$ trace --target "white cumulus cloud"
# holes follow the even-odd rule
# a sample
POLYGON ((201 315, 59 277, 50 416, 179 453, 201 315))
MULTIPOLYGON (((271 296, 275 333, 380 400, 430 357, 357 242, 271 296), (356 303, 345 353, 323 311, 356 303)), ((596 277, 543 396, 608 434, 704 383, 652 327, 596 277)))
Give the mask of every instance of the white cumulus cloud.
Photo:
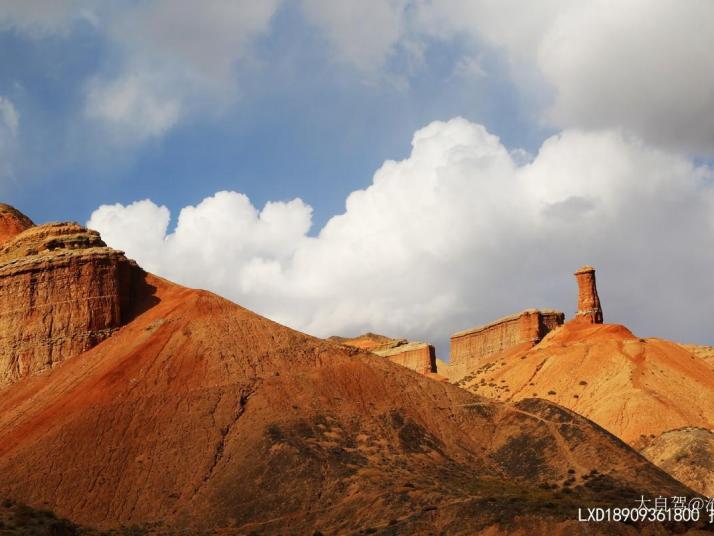
POLYGON ((371 186, 348 196, 345 212, 332 218, 315 236, 310 236, 311 208, 300 200, 270 203, 258 211, 244 194, 224 191, 180 211, 174 232, 168 232, 169 212, 150 201, 98 207, 87 224, 100 231, 109 244, 123 250, 151 270, 184 284, 211 289, 280 322, 318 335, 353 334, 367 330, 436 341, 445 355, 448 333, 527 307, 559 307, 572 315, 577 295, 571 273, 585 262, 597 266, 606 319, 626 323, 643 334, 707 341, 714 299, 705 292, 714 266, 714 171, 616 130, 591 131, 567 130, 547 140, 532 160, 515 162, 508 149, 482 126, 457 118, 447 122, 435 122, 415 132, 409 157, 401 161, 386 161, 375 174, 371 186))

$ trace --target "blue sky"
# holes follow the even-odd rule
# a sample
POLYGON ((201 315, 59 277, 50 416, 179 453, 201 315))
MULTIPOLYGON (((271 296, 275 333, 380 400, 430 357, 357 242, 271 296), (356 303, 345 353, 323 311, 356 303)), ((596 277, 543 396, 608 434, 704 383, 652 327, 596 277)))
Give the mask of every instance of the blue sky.
MULTIPOLYGON (((23 120, 19 132, 21 150, 11 178, 3 182, 4 197, 39 221, 71 218, 84 222, 98 205, 152 197, 174 211, 223 189, 245 192, 259 207, 269 200, 287 200, 299 196, 314 208, 315 230, 344 208, 344 199, 353 190, 366 187, 383 160, 407 157, 412 132, 432 121, 460 116, 486 125, 510 147, 523 147, 533 152, 553 129, 540 125, 534 118, 533 101, 548 99, 545 89, 537 95, 524 93, 509 80, 506 55, 497 50, 469 48, 469 53, 480 53, 480 63, 488 75, 478 78, 458 73, 458 63, 464 55, 464 43, 433 41, 426 44, 421 66, 400 83, 382 79, 365 80, 364 73, 335 61, 324 39, 310 28, 299 9, 284 7, 272 19, 270 34, 255 40, 253 65, 234 66, 239 95, 215 115, 191 117, 160 137, 140 145, 118 144, 87 121, 82 113, 85 85, 97 72, 111 72, 114 53, 101 29, 81 20, 73 22, 66 34, 31 35, 9 28, 0 34, 1 59, 0 94, 11 99, 23 120)), ((397 74, 404 70, 402 53, 389 59, 397 74)))
POLYGON ((705 0, 626 0, 614 7, 610 2, 446 0, 211 0, 199 4, 186 0, 112 0, 99 4, 85 0, 30 0, 0 4, 0 190, 3 198, 39 222, 68 219, 90 223, 112 246, 123 249, 148 269, 187 285, 209 288, 274 319, 317 335, 352 334, 367 330, 436 341, 444 356, 448 333, 531 306, 573 309, 572 271, 586 262, 597 266, 608 319, 625 323, 641 334, 712 343, 708 320, 714 312, 714 297, 701 296, 714 268, 714 120, 714 5, 705 0))

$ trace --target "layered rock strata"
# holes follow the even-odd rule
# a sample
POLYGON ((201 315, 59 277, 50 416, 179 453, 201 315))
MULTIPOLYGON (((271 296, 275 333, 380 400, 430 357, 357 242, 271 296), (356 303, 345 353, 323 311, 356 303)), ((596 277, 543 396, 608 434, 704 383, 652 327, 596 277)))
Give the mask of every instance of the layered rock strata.
POLYGON ((559 311, 547 309, 529 309, 512 315, 504 317, 490 323, 455 333, 451 337, 450 365, 455 367, 464 368, 476 367, 484 363, 493 356, 517 347, 522 347, 526 349, 538 343, 552 330, 563 324, 565 315, 559 311))
POLYGON ((52 223, 29 227, 0 245, 0 386, 17 380, 25 376, 51 367, 91 348, 105 339, 132 317, 133 304, 144 291, 144 272, 121 252, 107 247, 98 234, 75 223, 52 223))

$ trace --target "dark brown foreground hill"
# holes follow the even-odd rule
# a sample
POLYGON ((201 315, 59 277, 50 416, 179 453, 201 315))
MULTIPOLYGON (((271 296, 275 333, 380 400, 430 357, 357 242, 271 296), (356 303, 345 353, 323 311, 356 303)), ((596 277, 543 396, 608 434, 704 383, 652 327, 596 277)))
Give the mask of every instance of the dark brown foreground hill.
MULTIPOLYGON (((0 495, 60 515, 80 524, 106 529, 123 525, 142 525, 154 532, 203 531, 225 534, 346 534, 364 532, 387 534, 637 534, 643 527, 577 523, 577 508, 591 504, 634 505, 639 497, 692 495, 688 490, 603 429, 572 412, 544 400, 526 399, 510 404, 485 399, 448 384, 437 382, 376 356, 308 336, 279 325, 208 292, 186 289, 136 269, 142 291, 132 295, 134 315, 106 316, 111 326, 92 348, 72 357, 47 353, 49 361, 43 370, 36 351, 32 367, 0 389, 0 495)), ((60 339, 62 325, 85 334, 72 320, 52 325, 51 312, 59 305, 71 313, 71 300, 85 300, 87 292, 69 283, 62 301, 24 304, 38 319, 32 326, 50 326, 44 345, 60 339)), ((83 247, 73 242, 71 248, 61 242, 44 256, 42 266, 51 271, 55 254, 65 261, 83 247)), ((646 526, 648 534, 665 534, 685 527, 646 526)))

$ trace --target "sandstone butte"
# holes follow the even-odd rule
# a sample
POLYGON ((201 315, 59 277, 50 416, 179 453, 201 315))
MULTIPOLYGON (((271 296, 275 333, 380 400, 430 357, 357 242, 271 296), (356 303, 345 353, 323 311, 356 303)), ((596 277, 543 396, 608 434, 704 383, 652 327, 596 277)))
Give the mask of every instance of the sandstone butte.
POLYGON ((587 525, 576 522, 578 506, 634 504, 641 495, 692 496, 691 491, 594 423, 547 400, 527 399, 507 403, 480 397, 450 384, 437 382, 373 354, 304 335, 266 319, 209 292, 185 288, 144 272, 120 253, 107 251, 96 234, 68 224, 30 227, 12 239, 19 249, 5 249, 0 294, 23 329, 4 323, 2 351, 6 384, 0 388, 0 496, 59 514, 85 526, 104 528, 135 525, 152 533, 290 534, 380 532, 386 534, 506 534, 537 535, 668 533, 667 525, 587 525), (24 275, 31 264, 34 276, 24 275))
POLYGON ((53 366, 65 358, 83 352, 106 338, 131 316, 135 294, 141 291, 140 273, 135 264, 119 252, 106 247, 96 232, 87 230, 74 223, 54 223, 35 227, 30 220, 8 205, 0 205, 0 237, 4 238, 0 246, 0 289, 0 385, 53 366))
MULTIPOLYGON (((578 312, 574 319, 551 331, 536 345, 505 345, 504 350, 480 361, 466 373, 462 370, 451 376, 452 381, 474 393, 505 401, 517 401, 525 398, 536 397, 547 399, 583 415, 638 449, 665 432, 686 427, 714 428, 714 371, 703 346, 695 356, 694 348, 655 338, 641 339, 622 325, 602 323, 602 311, 595 284, 594 270, 589 266, 575 272, 579 287, 578 312)), ((698 486, 698 480, 685 480, 689 485, 698 486)))
POLYGON ((333 336, 328 339, 340 344, 365 350, 388 359, 393 362, 430 377, 442 381, 449 381, 446 377, 437 374, 437 361, 434 346, 424 342, 412 341, 405 339, 394 339, 369 332, 354 338, 348 338, 333 336))

